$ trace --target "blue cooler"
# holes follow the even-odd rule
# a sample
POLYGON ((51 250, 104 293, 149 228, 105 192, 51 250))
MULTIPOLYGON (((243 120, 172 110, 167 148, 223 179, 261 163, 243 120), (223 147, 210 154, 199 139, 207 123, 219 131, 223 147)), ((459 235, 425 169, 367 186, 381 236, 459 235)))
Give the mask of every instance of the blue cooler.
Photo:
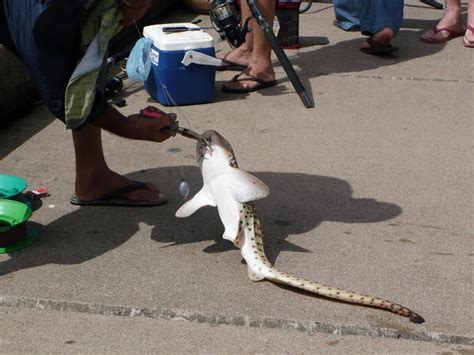
POLYGON ((152 65, 149 77, 145 82, 145 88, 148 94, 164 106, 193 104, 210 102, 214 100, 215 78, 216 67, 209 65, 201 65, 193 63, 187 66, 181 63, 184 57, 188 51, 194 51, 215 57, 214 40, 209 34, 200 30, 198 26, 190 23, 176 23, 170 24, 148 26, 143 29, 144 36, 152 40, 151 59, 152 65), (173 28, 174 27, 189 28, 195 30, 168 33, 162 29, 173 28))

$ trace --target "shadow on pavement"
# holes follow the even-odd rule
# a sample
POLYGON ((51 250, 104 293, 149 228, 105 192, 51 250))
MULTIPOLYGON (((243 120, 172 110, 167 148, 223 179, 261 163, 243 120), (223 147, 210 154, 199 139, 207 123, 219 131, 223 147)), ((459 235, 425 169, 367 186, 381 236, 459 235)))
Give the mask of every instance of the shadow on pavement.
MULTIPOLYGON (((304 85, 309 92, 313 91, 309 79, 321 76, 346 73, 357 73, 399 64, 400 63, 433 55, 443 49, 445 44, 434 45, 421 42, 420 38, 423 33, 436 25, 438 21, 414 19, 405 19, 403 26, 392 43, 400 49, 389 56, 375 56, 362 53, 358 48, 367 37, 362 35, 359 37, 332 43, 329 37, 329 44, 325 45, 324 37, 302 37, 301 43, 307 50, 297 51, 286 50, 286 53, 304 85), (308 51, 313 45, 318 47, 308 51)), ((279 96, 286 93, 293 93, 294 89, 291 85, 287 76, 283 72, 283 77, 278 80, 278 85, 261 91, 260 94, 266 96, 279 96)), ((223 94, 216 98, 219 101, 245 99, 247 95, 223 94)), ((272 63, 276 67, 281 67, 277 60, 272 63)))
POLYGON ((44 106, 33 109, 38 112, 33 113, 29 113, 19 118, 7 125, 0 128, 0 161, 21 145, 46 127, 52 122, 54 121, 54 118, 44 106))
MULTIPOLYGON (((219 219, 216 209, 209 207, 198 211, 188 219, 176 219, 173 214, 182 203, 176 193, 166 205, 153 208, 81 207, 46 226, 37 226, 41 232, 39 240, 33 245, 25 249, 10 254, 11 259, 0 263, 0 275, 48 264, 80 264, 119 247, 140 230, 139 224, 144 223, 152 227, 151 238, 160 243, 167 243, 162 247, 206 241, 216 241, 210 246, 205 248, 205 252, 223 252, 234 248, 231 243, 222 239, 223 228, 219 219)), ((259 172, 254 174, 269 185, 271 193, 268 198, 257 203, 257 208, 266 233, 266 251, 271 263, 275 261, 281 251, 307 252, 309 251, 285 240, 290 235, 306 233, 319 226, 323 221, 332 221, 344 223, 368 223, 384 221, 398 216, 403 210, 397 205, 368 198, 353 198, 350 184, 338 178, 296 173, 259 172)), ((181 177, 181 167, 167 167, 130 174, 129 178, 156 183, 159 186, 167 186, 170 191, 176 191, 181 177)), ((198 167, 184 166, 184 175, 191 185, 191 193, 196 193, 201 187, 201 176, 198 167)))

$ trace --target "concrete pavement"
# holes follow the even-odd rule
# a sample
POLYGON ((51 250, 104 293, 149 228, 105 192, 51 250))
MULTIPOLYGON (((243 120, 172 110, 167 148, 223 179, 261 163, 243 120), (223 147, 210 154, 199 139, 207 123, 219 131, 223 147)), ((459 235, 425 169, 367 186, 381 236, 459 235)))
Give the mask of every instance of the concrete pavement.
MULTIPOLYGON (((345 33, 332 26, 332 7, 327 3, 316 3, 308 14, 301 16, 300 32, 305 48, 287 53, 314 97, 317 107, 305 110, 279 63, 275 62, 279 86, 245 96, 223 94, 218 90, 234 73, 217 73, 216 103, 170 109, 195 130, 217 129, 232 143, 241 168, 253 172, 271 187, 271 196, 257 205, 267 235, 265 249, 270 259, 281 271, 352 290, 377 295, 406 305, 426 317, 425 325, 413 325, 406 319, 383 311, 339 303, 278 287, 268 282, 251 283, 238 251, 221 238, 222 228, 215 210, 208 208, 183 221, 173 217, 182 202, 176 190, 183 173, 195 194, 201 185, 192 142, 178 137, 161 144, 129 142, 105 133, 104 146, 110 167, 135 179, 154 182, 170 197, 167 206, 146 209, 126 208, 74 207, 68 203, 74 185, 74 164, 70 133, 41 106, 0 133, 0 171, 25 177, 33 188, 46 183, 52 192, 30 219, 41 232, 39 241, 29 248, 0 257, 0 334, 0 352, 141 352, 194 351, 198 352, 443 353, 468 353, 474 351, 473 314, 473 165, 472 161, 473 51, 463 48, 461 37, 441 46, 419 43, 418 38, 442 13, 410 0, 405 8, 405 23, 394 43, 401 49, 391 58, 370 57, 357 51, 362 39, 358 33, 345 33), (32 349, 22 334, 36 340, 32 349)), ((137 86, 129 88, 123 113, 131 114, 153 101, 137 86)), ((223 52, 227 46, 221 42, 216 47, 223 52)))

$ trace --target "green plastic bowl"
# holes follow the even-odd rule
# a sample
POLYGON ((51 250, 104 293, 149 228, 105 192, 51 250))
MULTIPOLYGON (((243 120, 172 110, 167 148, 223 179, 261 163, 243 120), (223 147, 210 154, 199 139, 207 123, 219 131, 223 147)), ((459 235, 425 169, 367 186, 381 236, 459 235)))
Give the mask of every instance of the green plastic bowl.
POLYGON ((27 220, 32 216, 32 210, 27 204, 12 200, 0 199, 0 254, 13 251, 24 247, 32 243, 36 239, 36 235, 26 224, 27 220))
POLYGON ((31 217, 32 213, 31 208, 27 205, 23 203, 17 201, 11 200, 0 200, 0 233, 8 231, 27 221, 31 217))
POLYGON ((17 195, 24 191, 28 185, 26 181, 23 179, 14 175, 0 174, 0 199, 6 199, 17 195))

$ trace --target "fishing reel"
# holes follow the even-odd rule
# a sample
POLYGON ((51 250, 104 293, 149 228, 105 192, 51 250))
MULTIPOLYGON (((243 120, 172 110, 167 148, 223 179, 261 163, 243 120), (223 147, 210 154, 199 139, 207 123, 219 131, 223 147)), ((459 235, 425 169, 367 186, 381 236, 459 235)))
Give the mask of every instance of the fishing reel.
POLYGON ((222 38, 227 40, 229 44, 232 48, 236 48, 245 42, 246 35, 250 30, 248 24, 252 17, 246 19, 242 27, 241 26, 241 18, 237 4, 234 0, 211 0, 210 3, 211 10, 210 11, 210 18, 215 28, 222 38))

